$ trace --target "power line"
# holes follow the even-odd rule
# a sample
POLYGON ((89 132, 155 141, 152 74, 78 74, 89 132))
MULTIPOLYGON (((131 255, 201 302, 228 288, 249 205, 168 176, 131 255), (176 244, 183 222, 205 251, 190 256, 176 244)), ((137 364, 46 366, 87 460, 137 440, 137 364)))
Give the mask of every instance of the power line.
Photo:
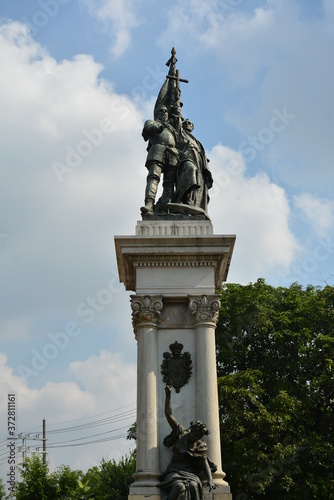
MULTIPOLYGON (((93 418, 99 417, 105 415, 116 412, 125 408, 127 408, 132 407, 132 411, 135 411, 136 407, 136 404, 130 404, 115 409, 107 412, 102 413, 76 419, 65 421, 60 422, 56 422, 48 424, 48 427, 56 425, 60 425, 74 422, 78 422, 83 420, 87 420, 93 418)), ((36 429, 41 428, 38 426, 31 429, 30 428, 30 432, 34 431, 36 429)))
MULTIPOLYGON (((48 428, 51 426, 62 425, 71 423, 80 422, 84 420, 95 419, 102 416, 106 415, 110 415, 104 419, 94 420, 85 424, 80 424, 69 427, 68 428, 49 430, 48 433, 49 434, 60 432, 68 432, 76 429, 85 428, 84 426, 93 427, 98 424, 101 425, 105 425, 101 422, 105 421, 107 425, 109 418, 110 424, 114 420, 115 422, 124 419, 125 421, 125 417, 132 418, 136 417, 136 404, 130 404, 115 409, 110 411, 76 419, 69 420, 60 422, 48 423, 48 428), (126 408, 131 408, 130 410, 113 415, 109 414, 125 409, 126 408)), ((25 433, 26 434, 30 433, 36 430, 40 430, 40 426, 36 426, 36 427, 28 429, 25 433)), ((7 437, 0 442, 0 446, 7 442, 7 437)))
POLYGON ((53 434, 73 431, 86 429, 99 426, 106 425, 120 421, 125 420, 136 417, 136 413, 135 410, 122 413, 109 417, 102 419, 73 426, 51 430, 48 431, 48 434, 53 434))
POLYGON ((101 440, 95 440, 83 443, 66 444, 57 446, 48 446, 48 448, 56 448, 73 447, 86 445, 90 444, 94 444, 103 443, 119 439, 124 438, 128 435, 126 434, 122 434, 113 437, 100 439, 101 440))
POLYGON ((63 441, 64 442, 60 442, 48 444, 48 448, 49 448, 53 445, 57 445, 67 443, 73 443, 77 441, 80 441, 84 439, 96 437, 108 434, 127 428, 127 426, 124 426, 122 427, 108 431, 105 432, 92 435, 80 437, 75 439, 63 441))
MULTIPOLYGON (((85 433, 85 435, 78 438, 48 443, 47 449, 64 448, 82 446, 93 444, 97 444, 126 438, 128 433, 124 433, 124 429, 128 429, 131 424, 136 417, 136 405, 129 404, 108 412, 93 415, 86 417, 48 424, 48 428, 57 426, 59 427, 48 431, 48 435, 58 436, 69 432, 74 433, 78 432, 85 433), (94 434, 86 434, 88 430, 114 424, 129 421, 129 424, 106 431, 94 434), (109 434, 119 432, 118 434, 110 436, 109 434), (68 424, 75 424, 71 425, 65 426, 68 424)), ((30 429, 30 433, 20 433, 15 439, 18 437, 22 440, 22 445, 19 449, 22 453, 22 459, 27 452, 40 452, 41 446, 31 447, 33 446, 26 446, 26 440, 38 440, 40 434, 32 435, 33 431, 41 434, 40 426, 30 429)), ((8 458, 7 445, 7 439, 0 442, 0 467, 6 463, 8 458)), ((43 456, 46 457, 46 431, 43 439, 39 440, 43 443, 43 456)))

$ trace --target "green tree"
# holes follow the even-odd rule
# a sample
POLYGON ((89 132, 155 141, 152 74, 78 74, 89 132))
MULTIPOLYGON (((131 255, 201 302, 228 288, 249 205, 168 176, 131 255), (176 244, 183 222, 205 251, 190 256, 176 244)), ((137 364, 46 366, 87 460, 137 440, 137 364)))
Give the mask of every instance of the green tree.
POLYGON ((127 438, 128 440, 132 440, 136 441, 137 439, 137 422, 134 422, 128 430, 127 433, 127 438))
POLYGON ((79 496, 83 494, 82 493, 80 485, 80 480, 83 475, 82 471, 78 470, 72 471, 69 466, 62 465, 57 468, 53 474, 54 479, 57 485, 57 500, 66 499, 87 498, 83 496, 79 496))
POLYGON ((74 497, 71 498, 79 500, 84 500, 88 499, 93 500, 93 498, 91 495, 91 491, 90 493, 91 488, 89 485, 88 479, 85 483, 83 483, 79 480, 78 479, 77 486, 77 492, 74 497))
POLYGON ((272 287, 259 279, 255 284, 245 286, 233 284, 225 285, 221 293, 222 304, 217 329, 217 367, 218 371, 221 423, 221 434, 224 466, 236 500, 259 498, 263 495, 270 499, 311 499, 334 498, 334 373, 333 369, 334 349, 334 288, 329 286, 322 289, 310 286, 304 289, 296 283, 288 287, 272 287))
POLYGON ((63 465, 57 468, 54 472, 50 472, 49 468, 37 454, 25 460, 21 468, 21 480, 17 483, 16 490, 16 500, 84 500, 88 499, 92 500, 96 499, 101 500, 127 500, 130 485, 133 480, 132 476, 135 471, 135 450, 128 455, 122 458, 119 462, 102 460, 99 467, 95 466, 90 469, 84 474, 79 470, 72 471, 68 466, 63 465))
POLYGON ((35 453, 31 458, 26 458, 21 467, 21 480, 17 483, 16 494, 16 500, 42 500, 57 499, 58 490, 56 477, 49 473, 49 468, 47 463, 44 463, 42 459, 35 453))
POLYGON ((2 479, 0 477, 0 500, 4 500, 6 496, 6 489, 2 479))
POLYGON ((133 481, 132 476, 135 472, 136 466, 135 452, 133 451, 124 457, 117 463, 115 460, 109 461, 102 460, 99 467, 94 467, 88 470, 83 479, 87 481, 91 487, 91 491, 95 498, 102 500, 127 500, 130 485, 133 481))

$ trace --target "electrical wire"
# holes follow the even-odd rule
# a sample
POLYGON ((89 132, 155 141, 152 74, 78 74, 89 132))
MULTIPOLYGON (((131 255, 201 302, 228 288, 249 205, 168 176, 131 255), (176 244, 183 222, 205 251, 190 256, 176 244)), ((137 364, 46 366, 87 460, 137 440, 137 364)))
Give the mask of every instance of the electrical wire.
MULTIPOLYGON (((86 431, 103 426, 115 424, 116 423, 128 421, 129 423, 126 425, 102 432, 94 434, 89 434, 76 438, 62 441, 48 442, 47 449, 52 449, 73 447, 102 443, 127 438, 127 433, 121 432, 118 434, 110 436, 110 434, 128 429, 136 418, 136 405, 130 404, 118 408, 111 411, 71 420, 59 422, 49 423, 48 428, 47 435, 59 436, 63 433, 73 432, 73 433, 86 431), (48 429, 52 426, 59 426, 55 429, 48 429), (73 424, 75 425, 64 426, 68 424, 73 424)), ((8 453, 7 446, 8 440, 7 438, 0 441, 0 467, 8 462, 8 453)), ((28 440, 37 440, 37 438, 28 436, 33 432, 41 434, 40 426, 31 429, 25 433, 19 432, 28 440)), ((42 446, 27 446, 25 452, 31 452, 38 451, 42 446)), ((18 441, 18 435, 14 437, 18 441)))
MULTIPOLYGON (((133 404, 126 405, 107 412, 102 413, 76 419, 66 421, 58 422, 48 423, 48 428, 51 426, 57 425, 61 425, 74 422, 78 422, 82 420, 87 420, 93 418, 99 417, 105 415, 116 412, 125 408, 127 408, 132 407, 132 411, 135 411, 136 405, 137 404, 131 403, 133 404)), ((32 432, 36 429, 40 429, 40 426, 38 426, 33 428, 28 432, 32 432)))
POLYGON ((124 420, 131 419, 136 417, 136 411, 132 410, 127 412, 121 413, 114 416, 81 424, 69 427, 62 428, 53 430, 48 430, 48 434, 53 434, 65 432, 72 432, 77 430, 81 430, 104 425, 124 420))

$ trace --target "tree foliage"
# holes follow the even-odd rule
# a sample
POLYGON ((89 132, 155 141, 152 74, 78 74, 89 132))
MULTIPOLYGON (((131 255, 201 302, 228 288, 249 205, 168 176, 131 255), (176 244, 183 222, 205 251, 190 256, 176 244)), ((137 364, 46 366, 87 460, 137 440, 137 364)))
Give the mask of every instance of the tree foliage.
POLYGON ((270 286, 261 279, 254 284, 245 286, 233 284, 225 285, 221 293, 222 304, 217 329, 217 367, 218 371, 221 423, 221 434, 224 466, 236 500, 266 497, 272 499, 311 499, 334 498, 334 366, 334 288, 329 286, 322 289, 310 286, 304 289, 296 283, 287 288, 270 286))
POLYGON ((135 451, 124 457, 117 463, 115 460, 109 461, 102 460, 99 467, 94 467, 88 470, 84 477, 88 482, 92 489, 95 498, 101 500, 126 500, 128 496, 130 484, 133 482, 132 476, 135 472, 136 466, 135 451))
POLYGON ((0 477, 0 500, 5 499, 6 493, 6 489, 3 481, 0 477))
POLYGON ((50 472, 48 464, 44 464, 40 456, 36 454, 31 457, 26 459, 21 467, 21 479, 16 486, 16 499, 19 500, 95 500, 127 500, 129 491, 129 486, 133 480, 132 476, 135 471, 135 452, 131 452, 129 456, 125 456, 117 463, 115 460, 109 461, 102 460, 99 466, 95 466, 88 470, 84 475, 82 471, 73 471, 67 466, 63 465, 57 468, 54 472, 50 472))
POLYGON ((39 455, 35 454, 30 458, 26 458, 21 467, 21 481, 18 482, 16 490, 16 500, 47 500, 51 498, 57 498, 57 484, 54 475, 49 473, 48 464, 43 462, 39 455))
POLYGON ((57 468, 53 474, 52 474, 57 485, 57 499, 73 499, 89 498, 82 494, 81 482, 80 480, 83 475, 82 471, 78 470, 72 471, 69 466, 63 465, 57 468))
POLYGON ((128 440, 132 440, 136 441, 137 439, 137 422, 134 422, 128 430, 127 433, 127 438, 128 440))

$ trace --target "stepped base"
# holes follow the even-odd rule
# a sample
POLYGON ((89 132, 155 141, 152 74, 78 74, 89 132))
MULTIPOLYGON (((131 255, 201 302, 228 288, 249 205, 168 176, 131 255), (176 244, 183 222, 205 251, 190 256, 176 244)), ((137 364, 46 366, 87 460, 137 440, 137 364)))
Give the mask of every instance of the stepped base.
MULTIPOLYGON (((226 492, 225 488, 219 488, 214 491, 208 492, 204 492, 203 496, 203 500, 232 500, 232 495, 230 492, 226 492)), ((161 500, 161 498, 160 494, 141 494, 139 495, 129 495, 127 500, 161 500)))

